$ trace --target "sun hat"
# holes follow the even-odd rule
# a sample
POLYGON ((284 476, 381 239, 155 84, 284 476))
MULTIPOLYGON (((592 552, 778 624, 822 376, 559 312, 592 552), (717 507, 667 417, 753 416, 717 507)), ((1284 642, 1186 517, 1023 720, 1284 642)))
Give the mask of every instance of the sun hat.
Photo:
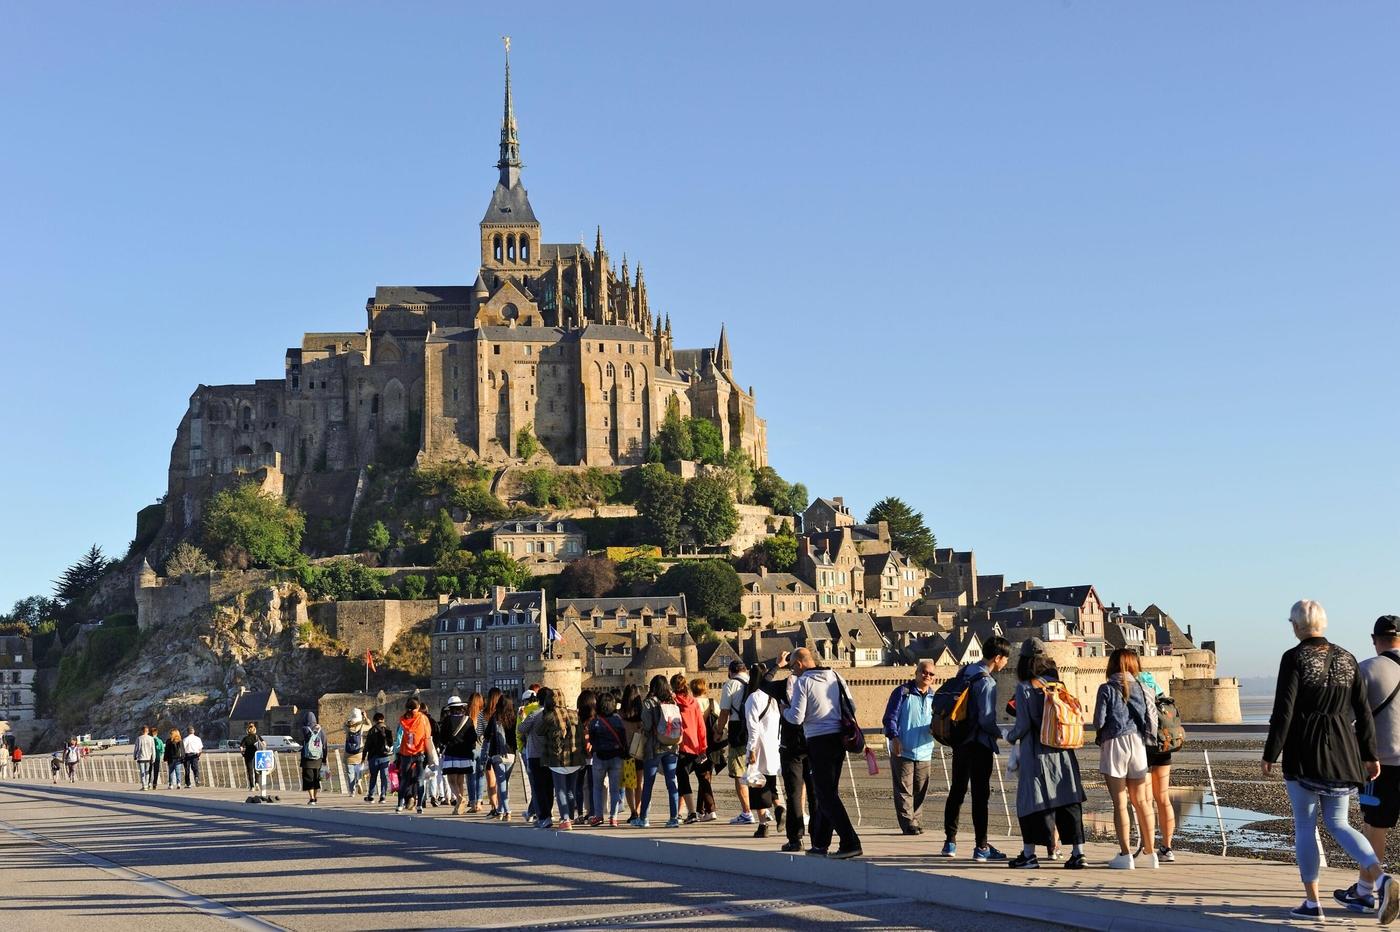
POLYGON ((446 704, 447 707, 460 706, 466 705, 458 695, 453 695, 448 700, 446 704))

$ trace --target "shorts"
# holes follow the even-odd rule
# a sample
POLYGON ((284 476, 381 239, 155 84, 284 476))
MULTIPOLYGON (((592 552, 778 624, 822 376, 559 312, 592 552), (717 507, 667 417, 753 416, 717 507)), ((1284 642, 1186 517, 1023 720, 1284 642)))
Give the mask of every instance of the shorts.
POLYGON ((1400 765, 1382 765, 1380 774, 1370 785, 1370 792, 1379 802, 1374 806, 1363 804, 1360 807, 1364 823, 1375 828, 1390 829, 1395 827, 1400 820, 1400 765))
POLYGON ((1106 776, 1136 780, 1144 779, 1149 774, 1145 747, 1141 736, 1136 731, 1105 740, 1100 747, 1100 772, 1106 776))
POLYGON ((1173 752, 1169 751, 1165 752, 1159 751, 1152 749, 1147 749, 1146 755, 1149 768, 1154 768, 1171 765, 1173 752))
POLYGON ((301 770, 302 791, 319 790, 321 786, 321 777, 322 761, 303 762, 301 770))
POLYGON ((727 751, 727 771, 729 776, 739 779, 743 778, 748 762, 748 756, 747 749, 743 747, 729 747, 727 751))

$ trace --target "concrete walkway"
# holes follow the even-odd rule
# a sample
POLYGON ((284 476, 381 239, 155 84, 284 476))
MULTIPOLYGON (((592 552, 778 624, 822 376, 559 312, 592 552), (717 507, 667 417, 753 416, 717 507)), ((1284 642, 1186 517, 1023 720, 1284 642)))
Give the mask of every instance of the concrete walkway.
MULTIPOLYGON (((1298 925, 1286 913, 1302 899, 1296 868, 1287 864, 1178 852, 1177 861, 1156 871, 1117 872, 1097 865, 1082 871, 1065 871, 1061 862, 1043 861, 1040 870, 1012 871, 1003 864, 974 865, 967 858, 944 859, 935 855, 941 839, 937 831, 910 838, 887 829, 863 830, 863 859, 838 861, 781 853, 782 836, 754 839, 751 828, 717 822, 674 829, 595 828, 561 832, 486 821, 481 815, 451 816, 449 808, 431 808, 422 816, 393 813, 392 801, 378 806, 342 796, 323 796, 319 807, 306 806, 302 794, 284 794, 279 805, 248 805, 239 794, 224 789, 147 793, 82 786, 8 785, 15 791, 82 796, 113 801, 158 801, 163 805, 270 821, 312 823, 347 832, 371 834, 388 823, 431 837, 569 852, 599 858, 619 858, 821 886, 1094 929, 1131 930, 1239 929, 1267 925, 1298 925)), ((1333 928, 1374 927, 1376 919, 1323 905, 1333 928)), ((1321 880, 1324 893, 1352 882, 1354 873, 1328 869, 1321 880)), ((1103 865, 1115 850, 1103 844, 1090 844, 1087 849, 1091 864, 1103 865)))

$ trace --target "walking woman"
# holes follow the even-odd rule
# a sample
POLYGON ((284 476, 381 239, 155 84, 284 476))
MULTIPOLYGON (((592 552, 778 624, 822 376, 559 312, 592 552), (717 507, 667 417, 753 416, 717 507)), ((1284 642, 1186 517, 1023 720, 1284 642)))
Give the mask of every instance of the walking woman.
MULTIPOLYGON (((167 789, 178 789, 182 783, 183 757, 182 737, 179 729, 172 729, 165 744, 164 753, 164 759, 167 769, 167 789)), ((70 745, 76 764, 76 738, 70 745)), ((70 764, 70 781, 72 769, 70 764)), ((65 763, 69 759, 65 755, 65 763)))
POLYGON ((714 698, 708 694, 708 684, 702 676, 690 680, 690 689, 703 723, 705 735, 705 751, 695 763, 694 768, 697 788, 696 795, 697 808, 695 813, 698 821, 712 821, 715 817, 715 801, 712 785, 712 776, 716 769, 714 758, 718 753, 722 765, 724 751, 728 743, 722 740, 718 726, 719 705, 714 698))
POLYGON ((395 812, 400 812, 409 807, 415 807, 420 815, 423 811, 423 804, 420 792, 420 782, 424 775, 425 766, 433 748, 430 719, 420 708, 419 700, 410 697, 405 703, 405 711, 398 723, 395 745, 396 766, 399 779, 398 801, 395 812))
POLYGON ((1022 644, 1017 667, 1018 684, 1015 694, 1016 721, 1007 738, 1019 760, 1016 806, 1023 842, 1022 854, 1008 862, 1011 868, 1039 868, 1036 846, 1054 847, 1056 829, 1060 842, 1073 845, 1072 854, 1065 864, 1066 869, 1077 870, 1085 867, 1082 804, 1086 798, 1076 753, 1072 750, 1045 747, 1040 740, 1047 693, 1061 688, 1056 664, 1046 653, 1044 642, 1032 637, 1022 644))
POLYGON ((493 714, 488 724, 488 755, 496 797, 496 818, 503 822, 512 821, 509 797, 511 779, 517 758, 516 729, 517 722, 514 704, 509 697, 503 694, 498 697, 493 714))
POLYGON ((1128 809, 1130 804, 1137 815, 1145 867, 1158 868, 1158 856, 1152 847, 1155 834, 1152 802, 1147 788, 1148 766, 1146 756, 1147 741, 1156 739, 1157 726, 1156 703, 1149 699, 1137 677, 1140 672, 1138 657, 1133 649, 1119 648, 1110 655, 1107 665, 1107 681, 1099 687, 1095 704, 1096 740, 1100 747, 1100 771, 1104 775, 1114 806, 1114 822, 1120 853, 1109 861, 1110 869, 1133 869, 1137 866, 1130 840, 1131 827, 1128 809))
POLYGON ((1392 878, 1384 872, 1369 841, 1348 823, 1349 804, 1363 783, 1380 775, 1374 724, 1366 690, 1353 654, 1329 642, 1323 635, 1328 621, 1322 606, 1313 600, 1295 602, 1288 617, 1299 644, 1282 654, 1261 770, 1266 777, 1282 755, 1282 770, 1294 817, 1295 853, 1306 896, 1302 904, 1289 912, 1294 918, 1322 920, 1318 886, 1320 860, 1317 827, 1319 814, 1327 831, 1361 868, 1361 878, 1354 887, 1357 906, 1364 906, 1368 900, 1376 904, 1380 925, 1392 923, 1400 909, 1392 878))
POLYGON ((519 722, 517 728, 518 739, 522 741, 528 767, 531 795, 531 806, 536 828, 548 828, 552 826, 554 783, 553 773, 544 762, 543 724, 546 709, 554 706, 554 694, 552 688, 543 686, 533 695, 536 707, 519 722))
POLYGON ((389 785, 388 770, 393 761, 393 751, 394 737, 387 727, 384 712, 376 712, 373 716, 373 723, 366 734, 364 750, 369 774, 365 802, 373 802, 375 798, 376 784, 378 785, 378 803, 384 803, 389 785))
POLYGON ((594 759, 587 739, 589 722, 597 715, 598 693, 591 689, 584 689, 579 693, 577 704, 579 736, 583 745, 583 752, 580 769, 574 774, 573 794, 576 801, 576 810, 573 814, 575 820, 582 820, 596 816, 593 804, 594 759))
POLYGON ((473 749, 470 767, 460 772, 466 781, 464 786, 452 786, 451 793, 454 797, 454 812, 467 811, 475 813, 480 812, 482 807, 481 798, 484 787, 484 771, 476 766, 477 749, 480 745, 486 728, 485 699, 479 692, 472 692, 467 700, 466 707, 467 720, 473 735, 473 749))
POLYGON ((752 667, 745 689, 744 712, 748 735, 746 776, 750 807, 758 823, 754 833, 755 838, 766 838, 775 822, 780 830, 784 808, 776 805, 777 787, 777 775, 780 770, 780 724, 782 712, 774 698, 759 688, 767 672, 766 664, 760 663, 752 667), (764 777, 763 783, 756 783, 751 775, 764 777))
POLYGON ((542 691, 545 696, 538 727, 541 744, 541 763, 553 774, 553 785, 559 812, 558 830, 571 830, 578 804, 574 794, 575 785, 574 776, 581 766, 582 742, 578 730, 578 715, 575 710, 567 708, 557 692, 542 691))
POLYGON ((619 704, 619 713, 623 721, 626 754, 623 759, 622 783, 629 812, 627 824, 632 824, 639 818, 641 789, 643 780, 644 762, 632 751, 641 727, 642 694, 637 684, 629 684, 624 687, 619 704))
POLYGON ((626 753, 624 722, 616 713, 616 699, 612 693, 604 693, 598 699, 597 715, 591 719, 587 727, 588 746, 594 759, 592 779, 593 814, 587 823, 591 826, 598 826, 605 823, 611 827, 617 827, 617 812, 622 795, 621 774, 626 753), (604 804, 604 786, 606 782, 608 794, 606 808, 604 804))
POLYGON ((669 817, 666 828, 679 827, 678 811, 679 799, 676 773, 678 761, 679 733, 674 743, 663 743, 658 732, 671 728, 670 716, 675 715, 674 725, 679 726, 679 712, 667 678, 659 674, 651 678, 647 697, 642 704, 640 727, 643 738, 644 774, 639 814, 631 823, 636 828, 649 828, 649 812, 653 789, 658 772, 664 776, 668 796, 669 817))
POLYGON ((500 807, 493 766, 490 762, 491 752, 490 748, 496 710, 503 692, 497 687, 492 687, 486 695, 482 718, 483 726, 479 731, 480 738, 477 763, 477 771, 484 779, 486 798, 490 805, 488 818, 495 819, 500 815, 500 807))
POLYGON ((690 777, 705 758, 706 746, 705 724, 700 708, 690 693, 690 684, 683 673, 676 673, 671 679, 670 683, 682 720, 682 738, 678 750, 677 777, 678 793, 687 813, 685 820, 686 825, 699 821, 690 777))
MULTIPOLYGON (((469 705, 454 695, 449 698, 445 712, 438 726, 438 732, 442 749, 441 765, 454 799, 453 814, 460 815, 464 812, 467 798, 466 782, 476 772, 478 737, 469 705)), ((480 695, 473 693, 473 700, 479 704, 481 700, 480 695)))
MULTIPOLYGON (((1173 846, 1174 834, 1176 826, 1175 813, 1170 797, 1170 780, 1173 751, 1160 751, 1155 739, 1148 742, 1146 753, 1149 770, 1149 788, 1157 818, 1157 827, 1162 840, 1156 849, 1159 860, 1171 863, 1175 861, 1173 846)), ((1143 671, 1137 677, 1155 706, 1157 698, 1165 694, 1151 672, 1143 671)))

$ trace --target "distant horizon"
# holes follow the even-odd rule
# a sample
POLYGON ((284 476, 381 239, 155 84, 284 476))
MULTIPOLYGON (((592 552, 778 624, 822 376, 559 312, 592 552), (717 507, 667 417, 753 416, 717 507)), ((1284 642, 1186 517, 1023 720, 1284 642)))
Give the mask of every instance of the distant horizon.
POLYGON ((1286 612, 1299 597, 1323 602, 1336 640, 1363 657, 1373 618, 1400 610, 1388 580, 1400 559, 1400 437, 1390 376, 1400 335, 1400 179, 1393 167, 1400 127, 1386 118, 1400 89, 1392 55, 1400 8, 1376 2, 1326 8, 1290 3, 1140 9, 1051 4, 1000 10, 906 3, 880 17, 833 5, 802 17, 770 8, 560 10, 524 25, 509 13, 431 4, 406 11, 352 2, 324 11, 266 3, 227 8, 154 3, 131 9, 10 8, 0 118, 19 144, 0 152, 0 188, 11 220, 0 232, 12 351, 0 427, 13 445, 0 465, 9 533, 0 540, 0 609, 40 593, 94 541, 118 557, 134 534, 135 512, 163 493, 173 432, 195 386, 281 377, 282 352, 308 330, 356 330, 375 285, 473 281, 477 220, 490 194, 500 117, 501 35, 509 33, 525 180, 548 242, 571 242, 600 223, 611 251, 644 263, 654 305, 677 321, 676 345, 708 345, 726 325, 739 383, 754 385, 774 467, 818 496, 843 496, 859 517, 879 498, 896 494, 924 513, 941 546, 976 551, 979 571, 1052 586, 1093 583, 1106 603, 1159 606, 1220 650, 1220 675, 1268 675, 1291 640, 1286 612))

